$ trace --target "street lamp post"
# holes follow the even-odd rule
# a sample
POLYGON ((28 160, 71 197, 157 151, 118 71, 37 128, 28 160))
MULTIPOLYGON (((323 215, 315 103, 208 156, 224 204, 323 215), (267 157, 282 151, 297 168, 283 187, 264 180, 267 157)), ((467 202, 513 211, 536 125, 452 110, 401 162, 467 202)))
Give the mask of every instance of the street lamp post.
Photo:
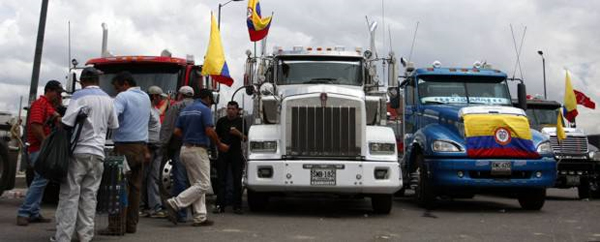
POLYGON ((543 51, 539 50, 538 49, 538 54, 542 57, 543 71, 543 76, 544 92, 544 99, 547 99, 546 84, 546 76, 545 63, 545 59, 543 55, 543 51))
POLYGON ((230 0, 228 1, 223 4, 219 3, 218 12, 218 27, 220 30, 221 14, 221 8, 233 1, 235 2, 242 1, 244 0, 230 0))

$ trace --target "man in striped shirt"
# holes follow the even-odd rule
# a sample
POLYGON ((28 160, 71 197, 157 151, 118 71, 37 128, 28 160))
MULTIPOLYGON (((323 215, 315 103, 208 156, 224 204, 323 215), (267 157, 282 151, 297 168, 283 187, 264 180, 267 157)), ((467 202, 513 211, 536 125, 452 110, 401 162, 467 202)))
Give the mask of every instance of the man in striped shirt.
MULTIPOLYGON (((60 115, 56 112, 54 104, 60 100, 61 94, 64 90, 60 82, 54 80, 48 81, 44 89, 44 95, 40 96, 37 100, 32 103, 29 112, 29 120, 27 124, 27 140, 29 144, 28 150, 31 166, 34 165, 38 157, 42 141, 51 133, 51 126, 57 122, 60 115)), ((30 223, 48 223, 51 219, 44 218, 40 213, 40 205, 46 185, 48 184, 48 180, 44 178, 36 172, 34 178, 30 185, 23 203, 18 210, 17 221, 17 225, 22 226, 26 226, 30 223)))

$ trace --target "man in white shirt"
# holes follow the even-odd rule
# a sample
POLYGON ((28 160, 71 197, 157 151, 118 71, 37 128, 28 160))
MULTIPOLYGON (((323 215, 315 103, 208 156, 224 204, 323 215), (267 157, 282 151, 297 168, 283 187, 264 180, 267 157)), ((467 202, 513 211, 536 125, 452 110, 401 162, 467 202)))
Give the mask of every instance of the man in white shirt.
POLYGON ((74 93, 62 121, 66 126, 73 127, 78 125, 77 119, 80 114, 84 113, 88 116, 79 124, 82 128, 69 164, 68 175, 61 184, 59 202, 56 214, 57 230, 53 240, 70 242, 74 231, 81 242, 91 241, 94 235, 94 219, 97 202, 97 192, 101 182, 104 167, 103 162, 105 157, 104 150, 106 134, 108 129, 114 129, 119 128, 118 117, 114 109, 112 99, 98 87, 100 71, 92 67, 88 67, 83 70, 80 78, 82 89, 74 93))

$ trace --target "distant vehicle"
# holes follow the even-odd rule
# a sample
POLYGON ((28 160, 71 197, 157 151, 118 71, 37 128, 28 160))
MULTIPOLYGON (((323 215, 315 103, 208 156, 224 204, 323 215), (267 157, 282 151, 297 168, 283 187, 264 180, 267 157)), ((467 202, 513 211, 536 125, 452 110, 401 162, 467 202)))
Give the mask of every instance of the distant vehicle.
MULTIPOLYGON (((546 188, 552 187, 556 178, 556 163, 553 157, 550 141, 538 131, 530 130, 525 112, 521 109, 512 107, 507 75, 484 64, 477 64, 470 68, 443 68, 437 61, 432 67, 415 69, 410 62, 406 64, 407 70, 404 81, 400 85, 403 94, 401 98, 404 105, 402 119, 404 129, 403 140, 404 155, 401 163, 405 182, 405 189, 414 189, 417 203, 426 208, 432 207, 438 196, 469 198, 480 192, 494 192, 515 194, 522 208, 529 210, 538 210, 543 207, 546 195, 546 188)), ((521 82, 518 86, 519 99, 523 105, 525 101, 525 86, 521 82)), ((391 106, 400 106, 397 101, 391 106)))
POLYGON ((597 147, 590 144, 586 135, 583 130, 578 128, 564 127, 567 138, 560 143, 557 141, 556 129, 558 114, 562 106, 559 102, 533 98, 527 101, 527 108, 526 112, 532 128, 539 131, 550 138, 552 148, 557 164, 558 174, 555 187, 560 188, 566 188, 577 187, 579 199, 583 199, 593 197, 600 197, 600 154, 597 147))
POLYGON ((0 112, 0 178, 0 196, 4 191, 13 189, 15 185, 16 168, 17 164, 18 148, 8 146, 11 139, 10 134, 12 114, 8 112, 0 112))

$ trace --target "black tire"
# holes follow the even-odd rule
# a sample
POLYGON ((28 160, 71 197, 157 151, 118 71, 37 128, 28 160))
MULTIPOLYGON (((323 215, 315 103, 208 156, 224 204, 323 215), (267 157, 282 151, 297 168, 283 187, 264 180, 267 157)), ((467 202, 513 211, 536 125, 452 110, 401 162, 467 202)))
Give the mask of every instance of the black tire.
POLYGON ((4 143, 0 143, 0 195, 2 194, 10 182, 10 176, 9 178, 10 170, 10 162, 8 156, 8 151, 7 147, 4 143))
POLYGON ((395 193, 394 194, 395 197, 404 197, 405 195, 406 190, 405 187, 403 187, 395 193))
POLYGON ((546 194, 546 189, 531 189, 533 190, 524 191, 518 194, 518 199, 519 203, 523 209, 528 210, 540 210, 543 206, 545 202, 546 194))
POLYGON ((247 192, 247 198, 248 204, 250 211, 256 212, 265 210, 268 204, 269 197, 267 193, 256 192, 248 189, 247 192))
POLYGON ((419 179, 417 187, 415 189, 415 198, 418 205, 422 207, 427 209, 431 209, 436 199, 435 191, 428 174, 428 169, 425 163, 423 155, 418 152, 415 156, 415 162, 419 170, 419 179))
POLYGON ((578 191, 578 195, 579 199, 589 199, 591 196, 591 186, 590 181, 589 181, 586 179, 582 179, 580 184, 577 189, 578 191))
POLYGON ((380 214, 388 214, 391 212, 392 206, 393 195, 389 194, 375 194, 377 195, 372 195, 371 198, 372 207, 375 213, 380 214))

